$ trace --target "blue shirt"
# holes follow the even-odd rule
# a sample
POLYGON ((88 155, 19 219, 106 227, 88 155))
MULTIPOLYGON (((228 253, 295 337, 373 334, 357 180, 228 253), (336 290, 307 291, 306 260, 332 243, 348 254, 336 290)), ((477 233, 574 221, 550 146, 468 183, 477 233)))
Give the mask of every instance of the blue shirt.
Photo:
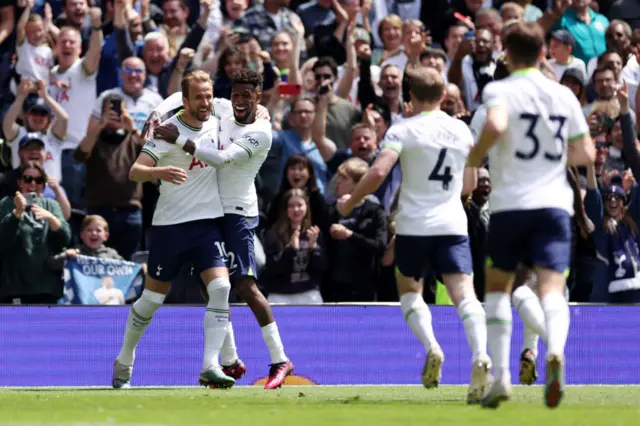
POLYGON ((553 30, 562 29, 569 31, 576 41, 576 46, 572 54, 576 57, 582 60, 587 64, 591 58, 597 57, 606 51, 605 31, 609 25, 609 20, 603 15, 597 13, 589 9, 591 20, 589 25, 580 20, 576 15, 574 10, 569 8, 554 26, 553 30))

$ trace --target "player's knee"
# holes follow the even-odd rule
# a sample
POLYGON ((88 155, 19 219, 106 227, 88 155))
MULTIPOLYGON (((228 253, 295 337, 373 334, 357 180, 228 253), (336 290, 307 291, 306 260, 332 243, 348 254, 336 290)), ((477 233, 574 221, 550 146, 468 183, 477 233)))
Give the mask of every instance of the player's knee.
POLYGON ((154 304, 155 305, 161 305, 163 304, 166 297, 166 294, 161 293, 145 288, 142 293, 141 298, 142 298, 154 304))
POLYGON ((225 300, 228 300, 228 296, 231 288, 231 284, 227 278, 219 277, 221 278, 216 278, 207 284, 207 292, 211 300, 217 300, 221 298, 221 297, 225 297, 225 300))
POLYGON ((522 285, 515 290, 512 295, 512 303, 514 307, 518 308, 523 301, 532 297, 537 297, 536 295, 530 287, 526 285, 522 285))

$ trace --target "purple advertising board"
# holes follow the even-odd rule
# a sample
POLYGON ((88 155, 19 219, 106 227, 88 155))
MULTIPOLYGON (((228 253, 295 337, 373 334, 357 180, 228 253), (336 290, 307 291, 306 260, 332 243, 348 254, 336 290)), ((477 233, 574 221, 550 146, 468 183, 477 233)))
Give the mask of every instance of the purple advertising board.
MULTIPOLYGON (((277 306, 274 311, 287 354, 295 365, 295 376, 291 383, 327 385, 384 384, 418 384, 425 356, 423 347, 411 333, 405 322, 398 306, 277 306)), ((0 386, 110 386, 113 361, 118 353, 129 307, 50 307, 2 306, 0 310, 0 386)), ((566 351, 568 384, 640 384, 640 307, 572 306, 570 335, 566 351)), ((197 386, 203 348, 203 307, 167 307, 157 312, 138 348, 132 382, 132 386, 197 386)), ((436 335, 445 353, 446 360, 443 367, 443 384, 467 384, 470 376, 470 354, 459 317, 453 307, 431 307, 436 335)), ((239 355, 249 368, 247 374, 237 385, 251 385, 265 378, 268 371, 269 357, 257 324, 250 310, 245 307, 232 307, 232 317, 239 355)), ((511 367, 516 381, 523 325, 514 313, 511 367)), ((539 361, 541 368, 545 348, 541 343, 539 361)))

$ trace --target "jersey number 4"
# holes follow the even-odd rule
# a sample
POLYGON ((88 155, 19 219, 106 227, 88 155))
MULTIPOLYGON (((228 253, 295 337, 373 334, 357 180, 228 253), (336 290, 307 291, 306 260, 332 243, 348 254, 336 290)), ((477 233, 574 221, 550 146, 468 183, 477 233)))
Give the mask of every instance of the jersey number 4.
POLYGON ((428 178, 428 180, 433 181, 440 181, 442 184, 443 190, 449 190, 449 184, 453 178, 451 171, 451 166, 444 166, 444 171, 442 174, 443 165, 447 152, 447 148, 442 148, 439 153, 437 161, 435 166, 428 178))
MULTIPOLYGON (((535 114, 524 113, 520 115, 520 119, 529 122, 529 126, 525 136, 532 142, 533 146, 530 152, 516 151, 515 156, 520 159, 525 160, 530 160, 537 156, 540 150, 540 141, 535 132, 535 128, 541 115, 535 114)), ((556 115, 551 115, 548 119, 552 122, 557 123, 558 127, 554 139, 560 143, 559 153, 554 153, 544 152, 545 159, 552 161, 559 161, 563 158, 564 144, 565 142, 562 133, 567 117, 556 115)))

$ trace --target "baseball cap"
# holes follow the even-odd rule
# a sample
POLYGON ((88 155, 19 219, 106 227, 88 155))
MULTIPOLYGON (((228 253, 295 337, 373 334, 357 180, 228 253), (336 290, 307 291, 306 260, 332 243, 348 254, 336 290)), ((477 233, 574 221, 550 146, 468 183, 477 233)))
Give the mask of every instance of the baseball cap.
POLYGON ((52 113, 51 109, 47 103, 42 98, 38 98, 36 101, 27 106, 26 111, 27 113, 38 112, 43 112, 49 115, 53 114, 52 113))
POLYGON ((45 143, 42 138, 42 135, 38 133, 33 132, 27 134, 20 139, 19 144, 19 149, 21 149, 31 143, 38 143, 42 145, 44 148, 45 144, 45 143))
POLYGON ((579 82, 583 87, 585 84, 585 78, 584 73, 580 70, 576 68, 567 68, 561 77, 560 82, 561 82, 567 78, 572 78, 579 82))
POLYGON ((552 37, 556 39, 561 42, 570 45, 575 51, 576 43, 575 38, 566 30, 562 29, 560 29, 552 33, 552 37))
POLYGON ((604 195, 606 196, 610 194, 613 194, 619 197, 624 200, 626 199, 626 194, 622 186, 615 184, 610 184, 604 187, 604 195))

